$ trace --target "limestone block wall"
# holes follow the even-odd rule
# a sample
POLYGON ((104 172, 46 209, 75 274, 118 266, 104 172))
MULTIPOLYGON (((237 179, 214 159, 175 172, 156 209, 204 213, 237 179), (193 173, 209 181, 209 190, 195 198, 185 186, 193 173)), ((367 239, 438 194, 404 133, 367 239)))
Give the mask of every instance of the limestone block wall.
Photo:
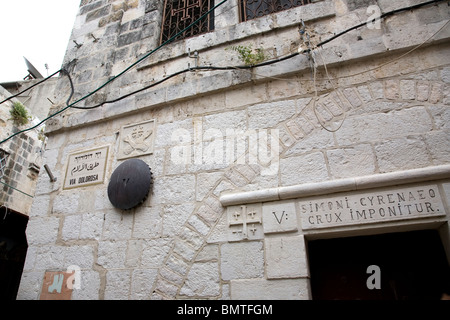
MULTIPOLYGON (((34 130, 17 135, 0 146, 3 158, 7 154, 8 156, 1 165, 5 167, 0 173, 1 178, 0 191, 0 206, 4 206, 26 215, 30 214, 30 209, 32 204, 36 183, 42 164, 42 158, 44 146, 44 141, 39 139, 39 130, 34 130)), ((16 98, 1 105, 0 118, 0 140, 6 139, 9 136, 18 132, 24 128, 24 126, 16 126, 11 118, 10 111, 14 102, 20 102, 16 98)), ((0 86, 0 100, 9 98, 12 94, 0 86)), ((30 115, 36 120, 31 111, 27 108, 30 115)))
MULTIPOLYGON (((80 288, 72 291, 72 299, 310 299, 307 241, 313 232, 304 232, 299 195, 287 200, 269 196, 271 190, 315 183, 333 183, 346 179, 383 176, 420 169, 440 168, 442 176, 419 180, 438 185, 441 202, 439 215, 404 221, 389 221, 388 228, 428 225, 439 226, 448 224, 448 188, 450 72, 447 18, 448 8, 442 4, 392 17, 383 22, 381 29, 363 29, 345 35, 318 53, 315 82, 307 55, 252 70, 235 70, 187 73, 161 85, 92 110, 69 110, 48 122, 48 142, 44 160, 59 179, 55 183, 40 177, 27 231, 30 246, 19 292, 19 299, 39 299, 45 272, 64 271, 71 265, 79 266, 81 274, 80 288), (125 212, 114 208, 108 199, 107 188, 111 174, 124 160, 120 158, 124 128, 146 124, 154 119, 152 151, 137 157, 150 165, 155 180, 150 195, 140 207, 125 212), (69 157, 75 153, 105 147, 109 148, 103 183, 71 189, 63 189, 69 157), (264 193, 259 199, 225 202, 226 196, 256 191, 264 193), (281 205, 287 208, 273 215, 271 210, 281 205), (287 227, 279 227, 282 221, 290 221, 287 227)), ((366 8, 355 1, 321 1, 309 5, 244 23, 220 21, 215 32, 172 44, 80 104, 87 107, 128 93, 194 63, 186 54, 187 48, 199 51, 199 64, 229 65, 237 62, 237 58, 223 50, 231 44, 251 42, 272 49, 275 58, 299 49, 298 18, 306 14, 318 37, 328 38, 337 29, 350 27, 366 18, 366 8)), ((119 6, 119 1, 83 2, 73 36, 77 43, 85 42, 79 49, 71 43, 65 61, 78 59, 72 70, 78 98, 121 69, 155 44, 158 22, 153 22, 155 35, 144 38, 143 23, 133 21, 159 12, 147 1, 131 1, 119 6), (107 44, 107 34, 127 23, 126 32, 111 34, 112 43, 107 44), (128 54, 120 59, 103 59, 108 54, 119 56, 119 49, 128 54), (88 45, 89 33, 102 40, 88 45)), ((396 2, 376 1, 383 11, 409 5, 409 1, 396 2)), ((331 232, 374 232, 357 224, 331 232)), ((67 81, 60 79, 61 102, 68 91, 67 81)), ((224 16, 235 11, 231 0, 224 16)), ((406 183, 419 183, 410 179, 406 183)))

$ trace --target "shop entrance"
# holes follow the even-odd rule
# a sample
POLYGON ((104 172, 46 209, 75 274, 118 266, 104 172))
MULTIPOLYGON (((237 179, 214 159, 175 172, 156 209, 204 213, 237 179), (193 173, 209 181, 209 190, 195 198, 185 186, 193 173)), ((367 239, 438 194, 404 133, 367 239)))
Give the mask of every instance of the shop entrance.
POLYGON ((25 232, 28 221, 28 217, 12 210, 2 207, 0 209, 0 300, 5 301, 16 299, 25 261, 28 246, 25 232))
POLYGON ((449 295, 449 266, 439 234, 437 230, 419 231, 368 236, 308 241, 308 247, 311 281, 312 298, 318 300, 414 300, 418 299, 439 300, 445 291, 449 295), (369 266, 377 267, 368 270, 369 266), (378 284, 380 289, 373 287, 378 284))

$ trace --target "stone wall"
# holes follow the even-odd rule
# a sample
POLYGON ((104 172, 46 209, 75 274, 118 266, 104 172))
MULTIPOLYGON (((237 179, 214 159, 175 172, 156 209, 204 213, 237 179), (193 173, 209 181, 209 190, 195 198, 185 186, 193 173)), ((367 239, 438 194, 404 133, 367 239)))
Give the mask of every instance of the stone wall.
MULTIPOLYGON (((26 215, 29 215, 39 172, 42 164, 42 157, 44 146, 44 142, 40 139, 39 130, 34 130, 17 135, 11 139, 0 145, 0 149, 8 156, 5 163, 4 171, 0 173, 1 177, 0 194, 0 206, 4 206, 26 215)), ((6 139, 9 136, 16 133, 25 128, 25 126, 19 126, 13 123, 10 113, 13 103, 20 102, 16 98, 1 105, 0 116, 0 140, 6 139)), ((10 97, 12 94, 0 86, 0 100, 10 97)), ((31 117, 32 115, 31 111, 27 109, 31 117)))
MULTIPOLYGON (((307 55, 300 55, 279 63, 255 69, 186 73, 154 88, 93 110, 69 110, 49 121, 45 161, 59 179, 54 183, 40 176, 27 233, 30 245, 19 294, 19 299, 39 299, 45 272, 64 271, 73 264, 80 268, 81 288, 72 291, 73 299, 310 299, 309 273, 305 243, 310 236, 327 232, 305 232, 301 207, 302 195, 298 194, 280 202, 279 192, 274 198, 270 192, 279 188, 325 183, 324 191, 309 196, 356 190, 352 189, 333 189, 333 183, 369 176, 373 189, 401 184, 407 189, 414 183, 437 185, 441 201, 436 204, 441 214, 364 225, 334 226, 329 233, 371 232, 387 229, 446 225, 448 220, 449 179, 448 164, 450 145, 448 128, 450 96, 449 28, 435 34, 447 21, 448 7, 443 4, 403 13, 383 21, 381 29, 361 28, 324 47, 317 56, 317 73, 315 82, 307 55), (124 161, 121 157, 124 129, 153 124, 152 152, 137 156, 151 167, 154 181, 149 198, 139 207, 126 212, 114 208, 108 199, 107 190, 110 174, 124 161), (63 189, 70 155, 105 146, 110 149, 105 164, 105 180, 102 184, 71 189, 63 189), (263 193, 262 197, 227 203, 223 198, 257 191, 263 193), (392 184, 376 185, 377 178, 387 176, 392 184), (438 168, 443 178, 426 174, 430 168, 438 168), (413 180, 413 170, 425 169, 420 179, 413 180), (410 177, 406 179, 392 178, 390 173, 410 177), (417 47, 434 34, 433 42, 417 47), (288 227, 278 227, 284 219, 289 219, 288 227)), ((299 45, 298 23, 301 16, 321 39, 327 38, 338 30, 345 29, 367 19, 366 6, 357 5, 355 1, 321 1, 302 8, 297 8, 244 23, 218 17, 215 32, 173 43, 80 104, 86 106, 119 97, 194 63, 186 54, 188 49, 199 52, 199 65, 239 65, 237 58, 224 49, 230 45, 252 43, 271 51, 275 58, 297 50, 299 45)), ((72 61, 77 97, 82 96, 156 46, 159 32, 158 2, 138 1, 84 1, 71 39, 82 45, 69 44, 66 62, 72 61)), ((409 1, 395 2, 377 1, 383 12, 408 5, 409 1)), ((230 1, 219 13, 225 16, 236 14, 235 1, 230 1)), ((67 93, 67 83, 63 78, 59 84, 60 92, 67 93)))

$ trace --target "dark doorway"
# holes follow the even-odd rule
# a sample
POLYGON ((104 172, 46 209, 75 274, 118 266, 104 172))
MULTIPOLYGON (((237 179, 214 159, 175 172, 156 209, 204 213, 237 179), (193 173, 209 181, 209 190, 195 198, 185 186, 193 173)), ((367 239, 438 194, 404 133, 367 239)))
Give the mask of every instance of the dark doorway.
POLYGON ((0 300, 14 300, 16 299, 25 261, 28 245, 25 232, 28 221, 28 217, 19 213, 1 206, 0 211, 0 300))
POLYGON ((313 299, 324 300, 439 300, 444 292, 449 293, 449 266, 439 234, 436 230, 424 230, 411 232, 333 239, 308 241, 308 246, 311 277, 311 287, 313 299), (370 290, 367 285, 367 279, 376 273, 367 270, 370 265, 379 266, 380 284, 380 289, 374 288, 370 290))

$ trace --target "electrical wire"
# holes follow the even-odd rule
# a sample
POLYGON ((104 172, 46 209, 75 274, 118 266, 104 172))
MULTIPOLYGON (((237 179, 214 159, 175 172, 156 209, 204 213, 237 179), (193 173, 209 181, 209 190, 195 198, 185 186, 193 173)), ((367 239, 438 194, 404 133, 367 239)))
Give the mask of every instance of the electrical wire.
MULTIPOLYGON (((411 6, 398 9, 382 14, 378 17, 369 22, 374 22, 379 19, 383 19, 401 12, 407 11, 411 11, 419 8, 433 4, 436 4, 440 2, 449 1, 447 0, 433 0, 431 1, 430 1, 411 6)), ((352 27, 342 32, 337 34, 322 42, 318 44, 318 46, 322 46, 340 37, 349 32, 362 27, 366 26, 368 22, 365 22, 360 24, 359 24, 352 27)))
POLYGON ((74 94, 75 89, 74 88, 73 82, 69 72, 65 69, 64 70, 63 68, 62 73, 68 77, 71 89, 71 92, 67 100, 66 101, 66 106, 69 106, 70 101, 72 98, 74 94))
POLYGON ((126 68, 121 72, 107 81, 102 85, 93 91, 76 101, 69 106, 70 107, 86 99, 99 91, 113 81, 120 77, 140 63, 159 50, 163 47, 167 45, 172 42, 179 36, 196 25, 196 24, 202 20, 217 8, 229 0, 223 0, 205 13, 192 23, 188 26, 154 49, 149 52, 126 68))
POLYGON ((1 101, 0 100, 0 104, 2 104, 10 100, 19 96, 24 93, 41 84, 47 81, 54 76, 62 71, 64 69, 61 69, 44 79, 27 88, 20 92, 5 99, 1 101))
POLYGON ((8 187, 25 195, 29 197, 33 198, 35 197, 18 189, 2 181, 0 181, 0 183, 8 187))
MULTIPOLYGON (((94 109, 104 105, 114 103, 151 88, 163 83, 176 76, 193 71, 205 71, 234 70, 246 70, 266 66, 288 60, 300 54, 309 53, 313 48, 309 48, 302 52, 295 52, 282 57, 252 65, 231 66, 221 67, 204 66, 196 67, 191 67, 172 74, 161 80, 115 99, 106 101, 89 107, 72 107, 72 108, 84 110, 94 109)), ((382 19, 400 12, 416 9, 420 7, 444 1, 445 0, 434 0, 428 2, 405 8, 397 9, 381 15, 378 19, 382 19)), ((315 45, 315 48, 320 47, 351 31, 367 25, 367 21, 365 23, 352 27, 330 38, 315 45)), ((433 38, 445 28, 447 24, 438 31, 438 32, 417 47, 396 59, 395 61, 402 58, 420 47, 433 38)), ((322 60, 324 64, 329 82, 332 82, 329 75, 325 62, 322 55, 322 60)), ((388 62, 388 63, 367 71, 367 72, 375 70, 393 62, 388 62)), ((278 80, 282 80, 274 77, 266 77, 271 78, 278 80)), ((316 78, 310 81, 320 80, 316 78)))
MULTIPOLYGON (((287 79, 261 75, 249 70, 258 67, 286 60, 298 55, 298 53, 294 53, 283 57, 256 65, 230 66, 222 67, 206 66, 190 67, 172 74, 158 81, 122 96, 115 99, 105 101, 89 107, 73 107, 73 108, 85 110, 94 109, 103 106, 103 105, 115 103, 161 84, 179 75, 195 71, 206 71, 241 70, 266 78, 284 81, 292 81, 292 79, 287 79)), ((450 24, 450 20, 435 33, 420 44, 402 55, 379 66, 359 73, 348 76, 338 77, 337 79, 348 77, 376 70, 399 60, 410 54, 424 45, 438 34, 450 24)), ((314 74, 314 78, 310 80, 301 80, 304 81, 310 81, 315 82, 318 80, 327 80, 331 83, 333 83, 328 71, 326 63, 320 50, 318 50, 320 56, 323 62, 327 78, 328 79, 318 79, 314 74)), ((337 130, 331 130, 325 127, 323 128, 331 132, 336 132, 343 124, 343 120, 337 130)), ((314 49, 319 49, 317 44, 314 49)), ((333 85, 334 89, 337 90, 335 86, 333 85)), ((316 70, 317 66, 315 66, 316 70)))
MULTIPOLYGON (((109 80, 95 90, 62 109, 49 116, 33 127, 20 131, 1 141, 0 140, 0 145, 17 135, 24 132, 34 129, 50 119, 70 108, 87 110, 97 108, 105 104, 117 102, 138 93, 160 84, 176 76, 187 72, 199 70, 246 70, 266 66, 287 60, 299 55, 307 53, 312 49, 308 49, 302 52, 295 52, 283 57, 278 58, 253 65, 220 67, 204 66, 189 68, 175 73, 150 85, 115 99, 100 103, 91 107, 75 107, 74 105, 79 102, 84 100, 97 92, 113 81, 127 72, 155 52, 171 42, 181 34, 193 26, 202 19, 209 14, 215 9, 229 0, 223 0, 190 25, 168 40, 156 48, 128 67, 120 73, 109 80)), ((383 19, 389 16, 405 11, 412 10, 425 6, 442 2, 447 0, 434 0, 423 3, 395 10, 383 14, 375 19, 383 19)), ((333 36, 328 39, 317 44, 317 47, 321 47, 326 44, 338 38, 351 31, 367 25, 367 21, 352 27, 340 33, 333 36)), ((443 29, 442 27, 438 33, 443 29)))
POLYGON ((154 53, 175 40, 177 37, 193 27, 199 22, 209 15, 216 9, 229 0, 223 0, 205 13, 192 23, 188 26, 160 45, 146 54, 128 67, 118 74, 107 81, 102 85, 93 91, 79 99, 71 104, 52 114, 47 117, 34 126, 20 131, 11 135, 4 140, 0 141, 0 145, 4 143, 14 137, 20 134, 34 129, 40 126, 47 121, 63 112, 69 108, 93 95, 112 82, 123 75, 137 65, 154 53))
MULTIPOLYGON (((181 31, 176 35, 161 45, 157 48, 150 52, 142 58, 119 74, 111 79, 106 83, 88 96, 86 98, 93 94, 97 92, 106 85, 113 81, 119 77, 139 63, 161 47, 173 41, 175 37, 182 33, 186 31, 211 12, 218 7, 228 0, 223 1, 214 7, 203 16, 181 31)), ((432 4, 436 4, 448 0, 434 0, 403 8, 398 9, 385 13, 380 16, 369 22, 373 22, 378 19, 382 19, 395 14, 405 11, 412 10, 425 6, 432 4)), ((316 46, 322 46, 334 40, 351 31, 367 25, 368 22, 364 22, 339 33, 320 43, 316 46)), ((64 70, 62 68, 54 73, 43 80, 16 94, 0 102, 1 104, 26 92, 34 87, 43 83, 62 71, 64 70)), ((294 53, 286 57, 288 59, 299 54, 300 53, 294 53)), ((264 66, 264 64, 259 64, 252 67, 264 66)), ((74 104, 80 101, 86 99, 82 98, 74 103, 74 104)), ((236 7, 236 5, 229 8, 228 10, 232 9, 236 7)), ((245 69, 242 67, 236 67, 240 69, 245 69)), ((224 11, 218 15, 226 13, 224 11)))

